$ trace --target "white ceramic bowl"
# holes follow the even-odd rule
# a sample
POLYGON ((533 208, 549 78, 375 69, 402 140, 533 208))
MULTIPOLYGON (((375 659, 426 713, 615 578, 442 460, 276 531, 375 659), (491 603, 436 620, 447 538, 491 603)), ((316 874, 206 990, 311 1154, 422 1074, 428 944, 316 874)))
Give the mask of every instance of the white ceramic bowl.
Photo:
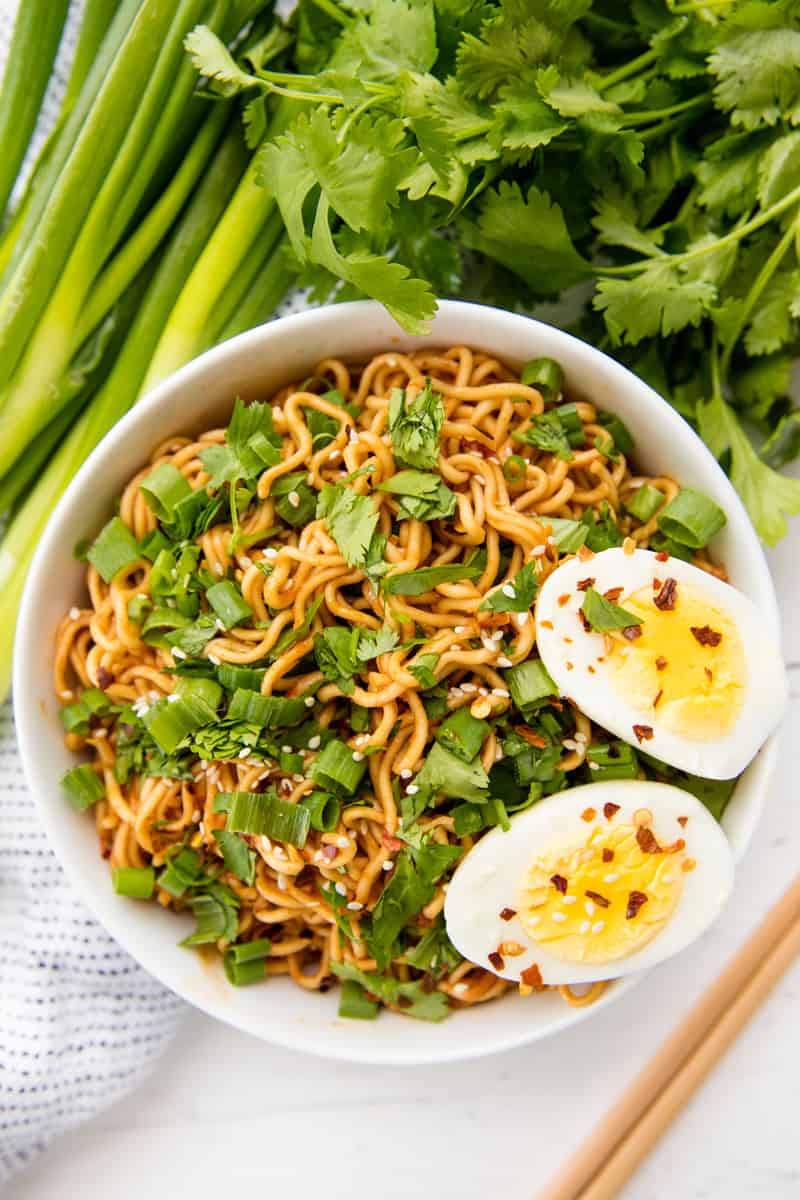
MULTIPOLYGON (((151 974, 199 1008, 267 1041, 336 1058, 374 1063, 414 1064, 463 1059, 521 1045, 564 1029, 620 996, 633 982, 614 985, 596 1006, 570 1009, 555 993, 524 1000, 515 995, 454 1014, 437 1026, 384 1012, 376 1022, 338 1020, 336 994, 312 995, 279 978, 259 987, 232 989, 217 966, 177 945, 191 920, 113 894, 107 863, 99 858, 93 823, 72 811, 59 788, 59 778, 75 761, 64 745, 52 683, 53 634, 64 610, 85 600, 84 567, 72 558, 72 548, 82 538, 97 531, 110 514, 113 500, 160 440, 174 434, 200 431, 225 422, 235 397, 264 398, 289 381, 304 378, 318 359, 331 355, 361 360, 388 348, 469 344, 517 365, 532 357, 551 356, 564 365, 569 395, 586 397, 621 416, 637 439, 637 461, 646 472, 668 473, 713 497, 728 515, 728 524, 714 545, 735 583, 756 602, 769 625, 778 633, 777 603, 762 551, 742 504, 716 461, 679 415, 633 374, 589 345, 544 324, 502 311, 458 302, 442 302, 428 338, 407 336, 377 303, 357 302, 307 312, 260 327, 208 352, 162 383, 113 429, 85 463, 57 507, 35 555, 24 594, 17 633, 14 678, 17 729, 26 776, 53 847, 86 904, 107 929, 151 974)), ((775 755, 775 742, 766 745, 740 782, 722 823, 738 857, 744 852, 763 805, 775 755)))

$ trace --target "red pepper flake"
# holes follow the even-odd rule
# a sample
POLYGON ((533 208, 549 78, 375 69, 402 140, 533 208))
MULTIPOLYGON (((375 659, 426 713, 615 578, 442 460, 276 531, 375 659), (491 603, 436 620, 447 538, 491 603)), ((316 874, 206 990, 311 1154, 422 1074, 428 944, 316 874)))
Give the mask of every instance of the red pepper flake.
POLYGON ((587 670, 590 674, 595 674, 596 672, 595 668, 591 665, 588 665, 587 670))
POLYGON ((626 911, 626 920, 634 919, 643 905, 648 901, 647 895, 640 891, 630 891, 626 911))
POLYGON ((566 878, 559 874, 555 874, 551 877, 550 881, 559 893, 566 894, 568 885, 568 882, 566 878))
POLYGON ((399 839, 390 833, 386 828, 381 831, 381 839, 385 848, 394 853, 398 852, 403 848, 404 844, 401 839, 399 839))
POLYGON ((713 673, 711 669, 707 667, 704 667, 704 672, 709 682, 712 682, 713 678, 713 673))
POLYGON ((655 557, 657 561, 663 562, 667 562, 670 556, 667 552, 663 551, 656 553, 655 557))
POLYGON ((558 596, 558 605, 561 607, 565 606, 570 600, 570 594, 566 593, 558 596))
POLYGON ((692 858, 687 858, 682 862, 681 867, 684 873, 688 873, 692 871, 696 868, 696 860, 692 858))
POLYGON ((625 627, 622 631, 622 636, 629 641, 633 641, 642 636, 642 629, 640 624, 625 627))
POLYGON ((664 583, 654 600, 654 605, 662 611, 671 611, 675 609, 677 601, 677 580, 671 576, 664 583))
POLYGON ((488 960, 493 967, 498 971, 503 970, 505 965, 503 957, 496 950, 488 954, 488 960))
POLYGON ((654 731, 652 727, 648 725, 639 724, 635 724, 632 728, 637 739, 640 744, 644 741, 653 739, 654 731))
POLYGON ((636 835, 637 844, 642 852, 646 854, 654 854, 663 852, 651 828, 647 826, 643 825, 637 828, 636 835))
POLYGON ((610 902, 607 898, 592 890, 586 890, 585 894, 589 899, 595 901, 600 907, 609 908, 610 902))
POLYGON ((596 582, 595 577, 588 577, 577 582, 576 586, 578 591, 585 591, 594 586, 595 582, 596 582))
POLYGON ((546 629, 552 630, 554 627, 552 622, 548 620, 542 620, 539 624, 546 629))
POLYGON ((676 819, 680 825, 684 829, 688 821, 688 816, 680 816, 676 819))
POLYGON ((334 860, 338 854, 338 848, 334 845, 326 844, 322 846, 321 852, 324 859, 330 861, 334 860))
POLYGON ((663 585, 663 581, 658 577, 654 577, 652 581, 652 587, 654 591, 658 591, 663 585))
POLYGON ((97 668, 97 681, 98 685, 101 689, 105 689, 110 686, 113 681, 113 675, 102 665, 97 668))
POLYGON ((543 990, 544 986, 540 970, 537 964, 534 963, 520 973, 521 982, 537 991, 543 990))
POLYGON ((546 748, 547 744, 546 740, 540 735, 528 726, 522 725, 513 728, 513 732, 535 747, 541 749, 546 748))
POLYGON ((622 594, 624 589, 623 587, 616 587, 606 590, 603 594, 606 599, 612 602, 616 602, 622 594))
POLYGON ((565 664, 566 669, 570 671, 574 669, 574 665, 571 661, 566 661, 565 664))
POLYGON ((666 668, 668 664, 668 660, 662 656, 656 657, 655 664, 657 671, 662 671, 666 668))
POLYGON ((663 689, 660 689, 656 695, 653 701, 653 708, 655 709, 658 705, 663 696, 663 689))
POLYGON ((591 807, 587 807, 581 814, 581 817, 584 821, 589 822, 593 821, 596 817, 597 813, 595 809, 591 807))
POLYGON ((680 852, 684 850, 686 845, 684 838, 678 838, 676 841, 662 848, 665 854, 672 854, 680 852))
POLYGON ((516 914, 516 910, 509 907, 504 907, 501 911, 499 915, 502 920, 507 922, 511 920, 516 914))
POLYGON ((585 632, 589 633, 593 632, 592 628, 582 608, 578 610, 577 615, 585 632))
POLYGON ((619 810, 620 806, 610 802, 606 802, 603 808, 603 812, 606 819, 610 821, 619 810))
POLYGON ((602 862, 607 863, 613 861, 615 856, 614 851, 607 847, 602 849, 602 862))
POLYGON ((709 625, 699 627, 690 627, 692 634, 701 646, 717 647, 722 642, 722 633, 712 629, 709 625))

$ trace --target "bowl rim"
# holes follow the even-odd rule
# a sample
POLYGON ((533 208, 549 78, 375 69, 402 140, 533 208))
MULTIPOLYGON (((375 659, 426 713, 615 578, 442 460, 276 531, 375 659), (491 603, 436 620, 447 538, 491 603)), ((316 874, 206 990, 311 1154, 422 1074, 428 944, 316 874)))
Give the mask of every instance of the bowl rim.
MULTIPOLYGON (((91 913, 145 970, 196 1007, 214 1017, 271 1043, 332 1059, 376 1065, 415 1065, 462 1061, 508 1050, 557 1033, 601 1010, 635 986, 645 972, 616 982, 596 1003, 583 1009, 564 1006, 564 1015, 525 1036, 504 1036, 500 1021, 497 1035, 473 1045, 392 1052, 378 1042, 357 1045, 340 1040, 334 1027, 311 1033, 308 1028, 270 1033, 232 1010, 200 998, 148 955, 143 955, 129 927, 128 910, 109 886, 105 901, 76 865, 51 815, 54 792, 63 803, 53 779, 38 765, 37 742, 44 737, 30 678, 25 668, 27 648, 35 644, 37 595, 52 579, 46 569, 50 552, 58 545, 60 525, 85 486, 125 443, 130 434, 184 390, 200 384, 209 371, 230 365, 287 334, 309 333, 308 343, 313 345, 313 332, 329 323, 357 323, 385 310, 377 302, 363 300, 311 309, 268 322, 208 350, 160 382, 106 434, 82 465, 56 504, 33 556, 19 610, 13 665, 13 696, 18 742, 25 776, 50 844, 69 879, 91 913)), ((486 343, 490 346, 501 324, 528 325, 533 339, 537 333, 563 349, 566 365, 580 355, 600 358, 609 374, 639 392, 645 405, 659 407, 661 420, 671 425, 675 439, 694 442, 723 495, 723 505, 737 540, 744 539, 747 553, 758 565, 762 611, 777 638, 780 632, 779 608, 766 558, 742 502, 714 457, 684 419, 653 389, 630 370, 590 344, 535 318, 470 302, 439 300, 439 314, 486 319, 486 343)), ((736 858, 745 852, 762 813, 777 754, 777 735, 773 735, 759 753, 761 783, 748 811, 749 818, 736 858)), ((398 341, 409 336, 397 326, 398 341)), ((470 332, 469 344, 482 340, 470 332)), ((435 344, 436 318, 430 333, 435 344)))

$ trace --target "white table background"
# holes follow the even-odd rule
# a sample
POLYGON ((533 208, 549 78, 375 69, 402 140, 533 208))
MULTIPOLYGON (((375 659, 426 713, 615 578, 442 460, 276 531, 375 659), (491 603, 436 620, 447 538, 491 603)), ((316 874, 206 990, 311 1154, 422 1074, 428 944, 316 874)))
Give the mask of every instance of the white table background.
MULTIPOLYGON (((265 1045, 192 1010, 156 1075, 138 1092, 57 1143, 8 1189, 14 1200, 141 1200, 151 1190, 162 1200, 178 1196, 204 1200, 252 1189, 272 1197, 285 1184, 294 1198, 423 1200, 533 1200, 538 1186, 582 1140, 796 874, 800 853, 800 625, 796 624, 800 518, 790 535, 769 557, 781 601, 793 697, 784 732, 781 760, 765 818, 741 867, 733 900, 713 932, 677 959, 657 970, 616 1004, 552 1041, 466 1064, 425 1068, 368 1068, 324 1061, 265 1045)), ((796 1200, 800 1194, 800 1021, 800 967, 795 965, 626 1190, 624 1200, 796 1200)), ((15 0, 0 0, 0 14, 6 27, 15 0)))
MULTIPOLYGON (((202 1200, 254 1188, 272 1197, 282 1184, 297 1198, 424 1200, 533 1200, 538 1186, 580 1142, 647 1060, 797 872, 800 855, 800 628, 796 621, 800 519, 789 536, 769 557, 784 614, 786 657, 791 666, 792 701, 784 730, 781 759, 765 818, 739 871, 733 900, 714 930, 680 957, 658 969, 617 1003, 554 1040, 470 1063, 423 1068, 369 1068, 325 1061, 268 1046, 193 1011, 156 1073, 142 1089, 59 1142, 9 1188, 15 1200, 141 1200, 151 1188, 161 1198, 179 1196, 202 1200)), ((628 1187, 624 1200, 796 1200, 800 1193, 800 1021, 800 966, 794 966, 628 1187)))

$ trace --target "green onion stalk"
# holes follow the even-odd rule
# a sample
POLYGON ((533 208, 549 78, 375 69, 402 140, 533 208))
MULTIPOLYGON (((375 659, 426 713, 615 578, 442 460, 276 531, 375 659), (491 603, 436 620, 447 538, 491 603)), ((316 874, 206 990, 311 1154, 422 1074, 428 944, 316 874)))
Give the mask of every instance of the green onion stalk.
POLYGON ((17 12, 0 95, 0 208, 0 220, 4 214, 37 121, 41 105, 61 38, 70 0, 21 0, 17 12))
POLYGON ((247 164, 247 154, 237 127, 225 137, 169 239, 144 294, 135 319, 107 379, 67 436, 12 520, 0 548, 0 697, 6 696, 10 683, 13 636, 16 616, 30 560, 55 504, 90 452, 135 401, 164 324, 192 268, 224 212, 247 164))

